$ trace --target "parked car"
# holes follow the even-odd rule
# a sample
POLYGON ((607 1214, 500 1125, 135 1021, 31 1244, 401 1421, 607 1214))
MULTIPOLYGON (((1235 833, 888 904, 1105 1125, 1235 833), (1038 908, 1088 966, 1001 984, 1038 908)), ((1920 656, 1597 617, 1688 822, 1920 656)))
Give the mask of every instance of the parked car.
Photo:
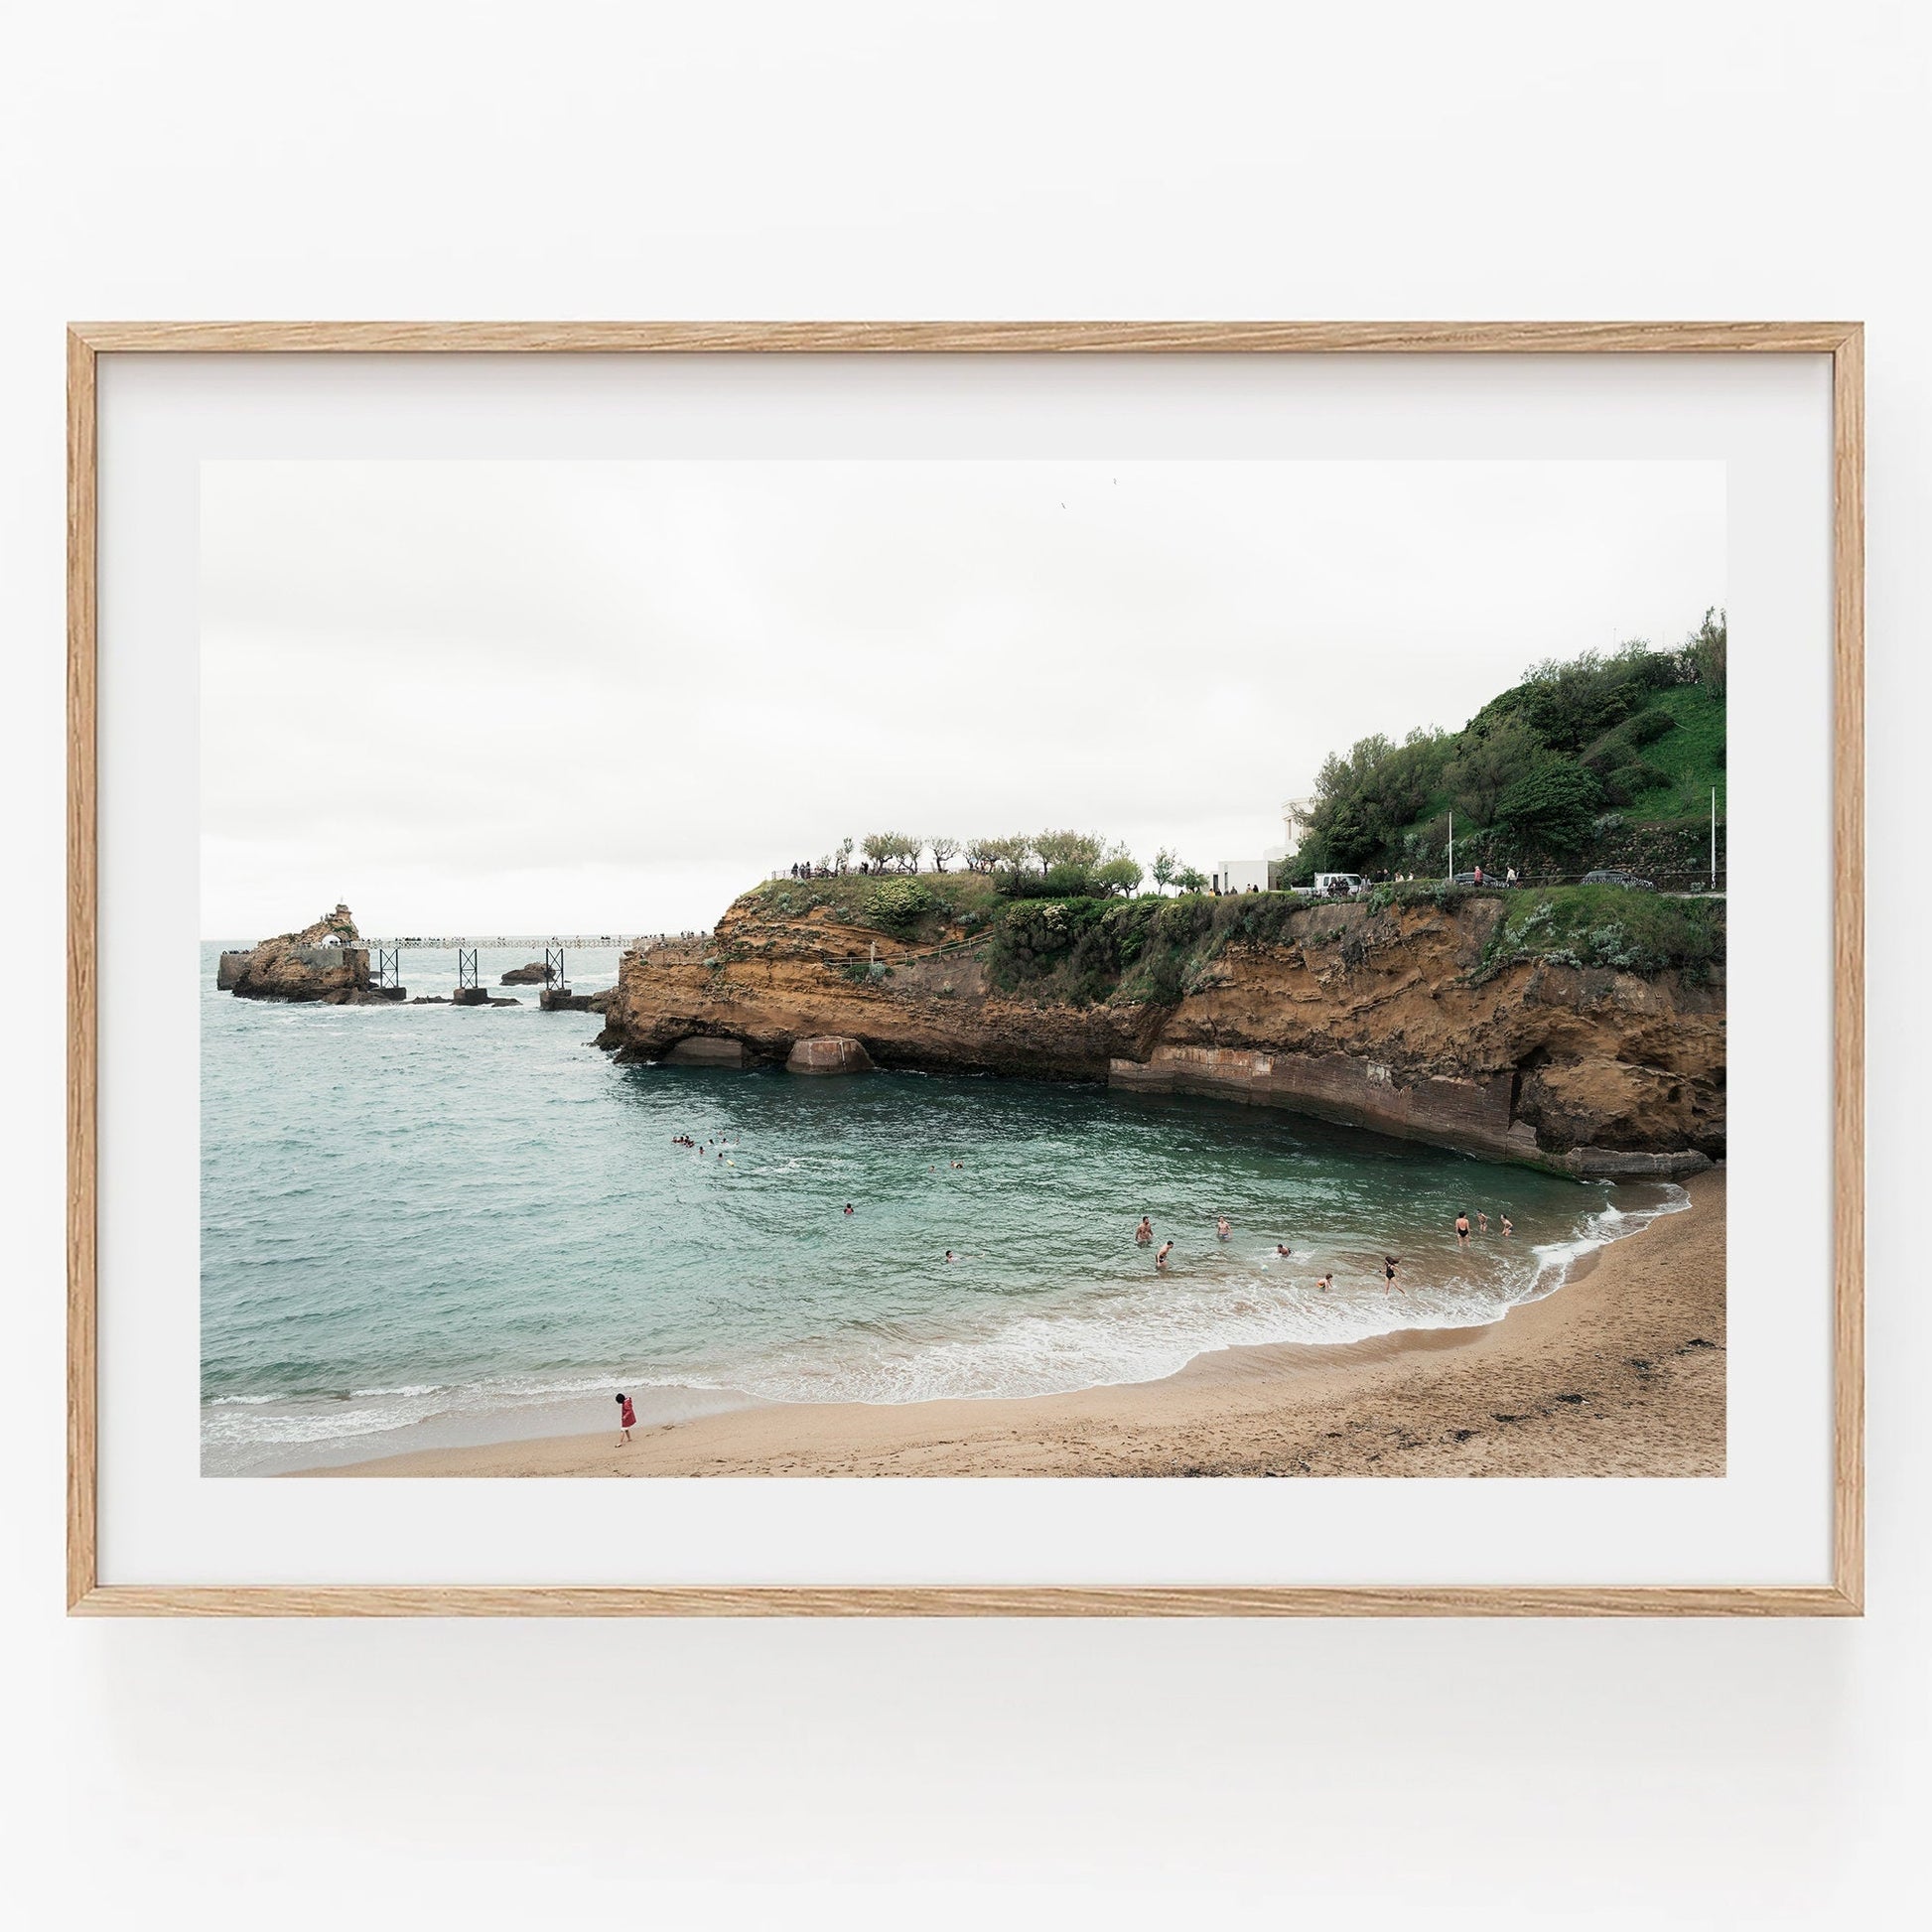
POLYGON ((1583 877, 1582 885, 1615 886, 1630 890, 1657 891, 1654 882, 1639 877, 1625 869, 1605 869, 1590 872, 1583 877))

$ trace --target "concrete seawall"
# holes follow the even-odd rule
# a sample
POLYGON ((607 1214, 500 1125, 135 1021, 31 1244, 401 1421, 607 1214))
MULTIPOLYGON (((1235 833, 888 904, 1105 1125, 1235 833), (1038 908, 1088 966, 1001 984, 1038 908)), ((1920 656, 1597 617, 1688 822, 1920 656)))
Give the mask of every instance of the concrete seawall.
POLYGON ((1190 1093, 1289 1109, 1394 1135, 1466 1146, 1469 1150, 1515 1158, 1539 1158, 1534 1132, 1527 1124, 1510 1125, 1512 1077, 1506 1073, 1483 1078, 1429 1077, 1401 1084, 1387 1066, 1339 1053, 1320 1055, 1161 1044, 1146 1063, 1117 1058, 1110 1062, 1109 1085, 1142 1091, 1190 1093))
POLYGON ((1384 1064, 1339 1053, 1321 1055, 1161 1044, 1146 1062, 1113 1058, 1107 1084, 1124 1090, 1184 1093, 1285 1109, 1341 1124, 1514 1162, 1584 1178, 1670 1177, 1707 1169, 1713 1164, 1701 1153, 1635 1154, 1586 1147, 1559 1153, 1541 1149, 1530 1123, 1511 1120, 1514 1076, 1508 1072, 1476 1077, 1431 1075, 1401 1080, 1384 1064))

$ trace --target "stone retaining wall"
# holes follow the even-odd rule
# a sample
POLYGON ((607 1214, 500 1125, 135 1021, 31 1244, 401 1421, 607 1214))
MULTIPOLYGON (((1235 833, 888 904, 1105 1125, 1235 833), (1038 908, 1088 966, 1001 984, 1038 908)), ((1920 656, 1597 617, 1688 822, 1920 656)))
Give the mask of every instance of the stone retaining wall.
POLYGON ((1430 1076, 1399 1082, 1387 1066, 1339 1053, 1320 1055, 1160 1044, 1146 1063, 1117 1058, 1110 1062, 1109 1085, 1144 1091, 1192 1093, 1290 1109, 1343 1124, 1517 1159, 1538 1159, 1534 1130, 1526 1124, 1511 1124, 1512 1075, 1506 1073, 1480 1078, 1430 1076))

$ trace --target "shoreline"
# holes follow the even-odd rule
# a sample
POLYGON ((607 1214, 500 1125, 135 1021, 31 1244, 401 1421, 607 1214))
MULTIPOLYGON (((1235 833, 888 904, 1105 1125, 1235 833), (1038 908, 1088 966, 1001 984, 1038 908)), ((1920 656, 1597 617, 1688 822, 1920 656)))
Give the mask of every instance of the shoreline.
POLYGON ((1685 1180, 1691 1203, 1580 1258, 1564 1285, 1484 1327, 1411 1330, 1331 1347, 1294 1343, 1209 1350, 1167 1378, 1050 1396, 964 1398, 898 1405, 772 1403, 640 1430, 621 1449, 612 1430, 412 1452, 292 1472, 304 1476, 772 1476, 1426 1475, 1723 1476, 1725 1452, 1725 1174, 1722 1168, 1685 1180))

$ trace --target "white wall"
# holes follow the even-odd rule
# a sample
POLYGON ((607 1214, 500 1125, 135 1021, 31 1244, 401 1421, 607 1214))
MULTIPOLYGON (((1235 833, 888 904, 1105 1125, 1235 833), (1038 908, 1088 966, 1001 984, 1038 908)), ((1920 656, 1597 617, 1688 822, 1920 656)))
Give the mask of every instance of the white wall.
POLYGON ((15 978, 3 1049, 5 1622, 7 1893, 61 1886, 23 1922, 405 1926, 706 1925, 1247 1922, 1262 1896, 1353 1925, 1877 1925, 1888 1886, 1923 1894, 1919 1842, 1932 1789, 1924 1382, 1932 1325, 1915 1228, 1926 1040, 1911 948, 1923 907, 1885 885, 1918 857, 1928 677, 1932 305, 1921 235, 1928 119, 1925 13, 1909 4, 1323 6, 957 6, 332 5, 104 4, 12 10, 0 63, 0 789, 15 978), (1861 316, 1869 323, 1872 866, 1871 1613, 1863 1624, 558 1625, 67 1623, 61 1615, 60 1044, 51 987, 61 913, 62 322, 83 316, 1861 316))

